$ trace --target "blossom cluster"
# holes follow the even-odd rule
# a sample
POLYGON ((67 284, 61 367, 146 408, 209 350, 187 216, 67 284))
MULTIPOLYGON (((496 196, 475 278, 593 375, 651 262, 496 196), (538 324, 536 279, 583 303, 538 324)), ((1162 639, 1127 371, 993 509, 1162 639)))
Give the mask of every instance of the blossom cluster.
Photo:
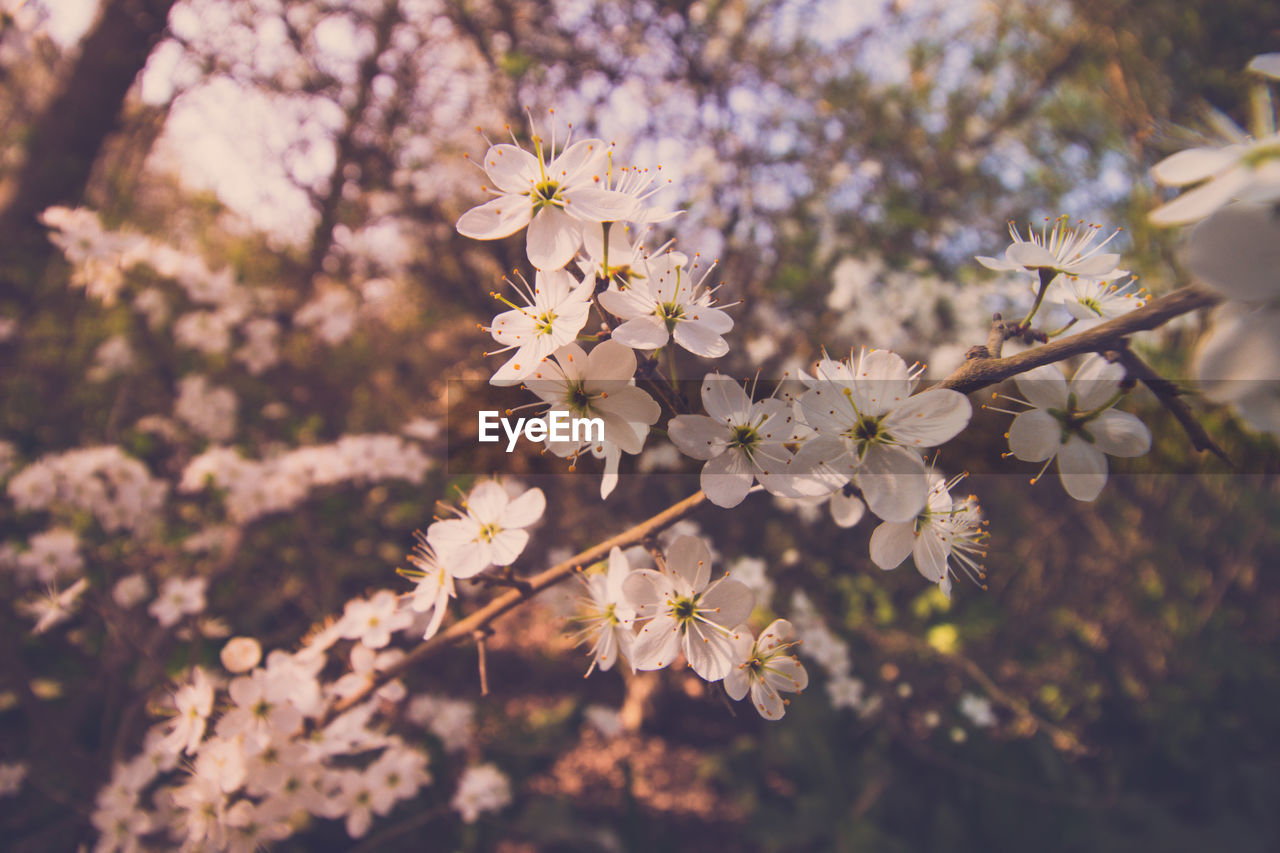
MULTIPOLYGON (((1280 136, 1269 98, 1255 98, 1254 136, 1225 122, 1222 129, 1228 137, 1221 146, 1190 148, 1164 159, 1152 169, 1152 177, 1161 185, 1189 188, 1151 214, 1151 222, 1162 225, 1195 225, 1184 250, 1186 266, 1204 283, 1218 291, 1226 301, 1215 311, 1210 327, 1199 343, 1191 366, 1209 400, 1230 405, 1253 429, 1280 435, 1280 280, 1274 271, 1280 267, 1280 136)), ((1265 90, 1269 80, 1280 80, 1280 53, 1255 57, 1248 69, 1263 79, 1258 88, 1265 90)))

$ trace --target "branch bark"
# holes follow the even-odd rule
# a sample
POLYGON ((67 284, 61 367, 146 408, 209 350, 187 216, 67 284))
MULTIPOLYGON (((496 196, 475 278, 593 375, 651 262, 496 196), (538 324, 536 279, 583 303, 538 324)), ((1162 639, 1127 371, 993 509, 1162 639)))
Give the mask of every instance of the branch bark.
POLYGON ((1076 355, 1120 349, 1125 338, 1134 333, 1156 328, 1183 314, 1218 304, 1223 299, 1217 293, 1192 284, 1155 299, 1143 307, 1082 332, 1041 345, 1016 355, 1000 358, 977 356, 966 361, 951 374, 933 387, 951 389, 968 394, 1040 366, 1061 361, 1076 355))

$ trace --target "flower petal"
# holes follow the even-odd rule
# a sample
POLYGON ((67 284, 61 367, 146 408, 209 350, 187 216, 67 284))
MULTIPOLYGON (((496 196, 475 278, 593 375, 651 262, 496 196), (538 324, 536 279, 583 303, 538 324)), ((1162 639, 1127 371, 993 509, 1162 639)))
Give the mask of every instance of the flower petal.
POLYGON ((885 521, 911 521, 925 505, 930 486, 924 462, 916 452, 899 446, 876 445, 869 449, 858 471, 857 479, 865 500, 872 512, 885 521))
POLYGON ((1151 177, 1158 183, 1165 186, 1181 186, 1196 183, 1211 177, 1229 168, 1239 159, 1240 146, 1228 146, 1223 148, 1213 148, 1203 147, 1184 150, 1163 159, 1151 169, 1151 177))
POLYGON ((719 455, 711 459, 704 465, 700 477, 700 485, 710 501, 720 507, 729 508, 736 506, 744 500, 749 491, 754 479, 753 469, 745 453, 740 449, 728 449, 719 455))
POLYGON ((1140 419, 1129 413, 1110 409, 1103 412, 1087 425, 1086 429, 1095 440, 1095 446, 1105 454, 1122 457, 1134 457, 1143 455, 1150 451, 1151 443, 1151 433, 1140 419))
POLYGON ((1108 468, 1105 455, 1095 447, 1074 434, 1059 451, 1057 456, 1058 468, 1065 490, 1074 498, 1081 501, 1094 501, 1105 486, 1108 468))
POLYGON ((1016 376, 1015 381, 1019 391, 1032 405, 1042 409, 1053 408, 1065 410, 1068 396, 1068 388, 1066 380, 1060 368, 1055 364, 1046 364, 1016 376))
POLYGON ((580 225, 557 207, 545 207, 533 217, 528 229, 526 251, 529 261, 537 268, 543 270, 559 269, 567 265, 576 253, 581 241, 580 225))
POLYGON ((489 147, 484 157, 484 168, 488 176, 502 192, 510 194, 521 194, 528 193, 538 180, 540 173, 538 161, 533 154, 512 144, 503 143, 489 147))
POLYGON ((518 497, 510 501, 502 515, 500 523, 506 529, 526 527, 538 520, 544 513, 546 505, 545 496, 541 489, 536 487, 528 490, 518 497))
POLYGON ((634 197, 622 192, 591 187, 576 187, 565 192, 565 210, 570 216, 585 222, 610 222, 628 219, 637 212, 637 203, 634 197))
POLYGON ((674 541, 666 552, 667 567, 668 571, 684 579, 691 587, 694 592, 702 591, 709 581, 711 569, 711 557, 708 547, 701 539, 691 536, 681 536, 674 541))
POLYGON ((704 407, 710 417, 720 422, 730 425, 738 425, 743 424, 752 404, 742 387, 733 379, 724 375, 711 373, 705 376, 702 386, 702 398, 704 407))
POLYGON ((532 214, 532 205, 526 198, 513 195, 504 195, 469 210, 459 218, 456 227, 459 234, 475 239, 486 240, 498 239, 512 235, 529 224, 532 214))
POLYGON ((931 447, 948 441, 964 429, 972 415, 971 404, 965 395, 949 389, 931 389, 911 397, 890 413, 883 423, 894 439, 905 445, 931 447))
POLYGON ((1042 409, 1035 409, 1023 413, 1014 418, 1008 433, 1009 446, 1015 457, 1023 461, 1042 462, 1049 459, 1058 451, 1061 442, 1062 426, 1058 420, 1042 409))
POLYGON ((729 346, 722 336, 700 321, 684 320, 677 323, 673 335, 677 344, 695 355, 705 358, 720 358, 729 352, 729 346))
POLYGON ((879 525, 872 534, 869 545, 871 558, 875 564, 883 570, 891 570, 897 568, 911 553, 915 538, 915 521, 885 522, 879 525))
POLYGON ((665 323, 654 315, 645 315, 628 320, 612 331, 611 339, 628 347, 639 350, 652 350, 666 345, 670 338, 665 323))
POLYGON ((711 608, 715 613, 705 614, 708 619, 726 628, 738 625, 748 619, 754 607, 755 597, 751 589, 739 581, 729 578, 722 577, 707 588, 700 602, 700 608, 711 608))
POLYGON ((706 460, 722 454, 730 437, 724 425, 708 417, 700 415, 680 415, 668 422, 668 434, 671 440, 681 452, 696 459, 706 460))

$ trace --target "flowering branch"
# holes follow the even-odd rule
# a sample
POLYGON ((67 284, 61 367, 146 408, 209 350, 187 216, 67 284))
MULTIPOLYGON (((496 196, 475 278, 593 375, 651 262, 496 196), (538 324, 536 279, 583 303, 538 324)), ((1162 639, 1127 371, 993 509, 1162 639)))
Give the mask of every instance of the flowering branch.
MULTIPOLYGON (((954 390, 968 394, 1043 365, 1061 361, 1076 355, 1118 349, 1124 338, 1134 333, 1156 328, 1183 314, 1218 304, 1223 298, 1218 294, 1196 285, 1191 285, 1157 298, 1142 307, 1074 335, 1047 343, 1010 357, 985 357, 979 352, 971 351, 969 359, 934 387, 954 390)), ((997 319, 995 326, 1004 324, 997 319)))
POLYGON ((529 579, 525 587, 511 590, 418 646, 394 664, 378 672, 376 676, 358 690, 336 704, 322 722, 322 726, 335 716, 357 705, 384 684, 394 679, 412 667, 458 641, 470 638, 504 614, 529 600, 538 593, 560 582, 591 564, 607 556, 613 548, 625 548, 641 542, 682 518, 705 501, 707 495, 698 491, 649 518, 618 534, 593 546, 529 579))

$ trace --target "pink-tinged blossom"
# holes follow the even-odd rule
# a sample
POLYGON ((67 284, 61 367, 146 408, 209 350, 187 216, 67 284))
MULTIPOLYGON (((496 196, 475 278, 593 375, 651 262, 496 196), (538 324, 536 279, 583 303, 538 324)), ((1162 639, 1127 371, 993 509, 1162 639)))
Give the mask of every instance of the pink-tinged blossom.
POLYGON ((545 509, 545 496, 539 488, 530 489, 513 499, 502 485, 496 481, 486 480, 474 487, 464 502, 458 518, 437 521, 428 528, 427 539, 440 561, 454 578, 465 579, 476 575, 493 565, 504 566, 512 564, 528 542, 529 534, 526 529, 540 519, 545 509))
POLYGON ((526 387, 547 405, 547 413, 564 412, 570 418, 599 419, 603 425, 602 440, 596 436, 582 436, 578 441, 547 441, 548 448, 558 456, 576 459, 585 449, 606 460, 601 487, 601 499, 608 496, 616 485, 621 454, 640 454, 651 427, 661 416, 661 408, 650 395, 633 384, 637 364, 634 352, 616 341, 606 340, 595 346, 588 355, 578 344, 570 344, 562 348, 526 381, 526 387))
POLYGON ((736 663, 733 641, 736 627, 746 620, 754 606, 754 595, 745 585, 726 576, 711 582, 710 551, 701 540, 686 536, 675 540, 667 551, 665 565, 660 571, 636 569, 624 579, 623 589, 639 620, 648 620, 635 637, 631 652, 631 663, 638 670, 654 670, 668 667, 682 650, 693 671, 709 682, 722 680, 736 663))
POLYGON ((949 598, 954 573, 952 562, 980 585, 986 574, 975 558, 985 557, 985 527, 975 497, 971 495, 956 500, 950 492, 960 480, 960 475, 949 480, 935 475, 926 505, 914 520, 899 522, 884 522, 873 532, 870 542, 870 552, 873 562, 883 570, 896 569, 908 556, 912 557, 918 571, 928 581, 938 584, 949 598))
POLYGON ((171 627, 185 616, 203 612, 206 606, 206 593, 207 581, 204 577, 183 578, 170 578, 164 583, 156 597, 148 607, 148 612, 165 628, 171 627))
POLYGON ((800 661, 790 650, 797 642, 793 626, 787 620, 779 619, 772 622, 754 641, 747 627, 742 626, 736 631, 732 641, 737 664, 724 678, 726 693, 737 702, 750 692, 752 704, 764 719, 777 720, 784 715, 787 702, 779 693, 786 692, 800 692, 808 686, 807 673, 800 661))
POLYGON ((514 144, 493 144, 485 153, 482 166, 496 188, 484 188, 497 197, 466 212, 457 222, 457 231, 464 236, 482 240, 505 238, 528 226, 526 249, 529 261, 540 270, 556 270, 568 265, 581 244, 583 223, 597 223, 629 219, 639 211, 636 198, 623 192, 603 188, 602 181, 609 167, 610 148, 600 139, 586 139, 566 146, 557 156, 554 138, 546 151, 535 130, 533 136, 534 154, 514 144))
POLYGON ((393 591, 381 590, 368 599, 358 599, 348 602, 338 625, 339 635, 345 639, 356 639, 369 649, 381 649, 390 642, 391 634, 408 626, 413 620, 412 614, 400 606, 400 599, 393 591))
POLYGON ((516 350, 489 380, 491 384, 502 386, 514 384, 534 373, 545 358, 564 346, 573 342, 586 323, 589 314, 595 283, 591 277, 578 281, 566 270, 537 271, 532 291, 520 293, 525 303, 522 307, 503 299, 512 309, 496 316, 487 330, 504 347, 486 355, 516 350))
POLYGON ((628 657, 634 636, 632 626, 635 614, 623 591, 623 583, 631 571, 631 565, 619 547, 610 550, 607 571, 583 577, 586 593, 580 600, 581 605, 577 619, 583 626, 578 633, 580 643, 590 642, 592 659, 587 676, 597 667, 602 671, 608 671, 613 666, 619 656, 628 657))
POLYGON ((480 764, 467 767, 459 780, 457 790, 450 804, 467 823, 475 823, 482 813, 501 810, 511 802, 510 784, 506 775, 493 764, 480 764))
POLYGON ((189 754, 196 751, 203 737, 209 716, 212 711, 214 694, 213 686, 203 671, 198 667, 192 670, 192 681, 178 689, 173 696, 176 714, 172 721, 164 742, 164 748, 171 753, 185 752, 189 754))
POLYGON ((1027 237, 1023 238, 1013 223, 1008 226, 1013 241, 1007 248, 1003 259, 977 255, 977 260, 989 269, 1008 272, 1025 272, 1040 275, 1044 271, 1053 276, 1060 274, 1085 278, 1114 278, 1126 274, 1118 269, 1120 255, 1101 251, 1120 231, 1114 232, 1100 243, 1093 245, 1102 227, 1095 224, 1085 225, 1081 222, 1078 228, 1068 227, 1068 216, 1063 215, 1054 220, 1047 219, 1038 235, 1029 225, 1027 237))
POLYGON ((804 494, 805 479, 797 476, 787 444, 793 440, 794 420, 791 407, 783 400, 772 398, 753 402, 741 386, 731 378, 717 374, 706 374, 702 386, 702 399, 707 415, 680 415, 671 420, 668 429, 671 440, 686 455, 705 461, 700 477, 701 487, 711 502, 722 507, 736 507, 746 496, 755 480, 773 494, 792 497, 804 494))
POLYGON ((416 581, 415 589, 409 595, 409 607, 413 612, 430 614, 422 639, 429 639, 437 633, 447 611, 449 599, 456 596, 453 576, 438 559, 425 534, 415 531, 417 542, 407 558, 414 568, 409 570, 402 570, 402 574, 416 581))
POLYGON ((885 350, 864 350, 855 358, 839 362, 827 358, 817 363, 814 377, 808 380, 809 390, 799 399, 800 410, 806 424, 818 434, 804 443, 796 463, 803 469, 811 468, 829 478, 831 487, 841 486, 855 476, 867 506, 883 520, 900 521, 912 520, 924 505, 930 487, 919 449, 941 445, 965 428, 971 416, 971 405, 964 395, 948 389, 930 389, 913 395, 921 369, 909 367, 900 356, 885 350))
POLYGON ((699 262, 695 259, 691 268, 687 269, 688 259, 681 253, 672 251, 647 260, 647 276, 634 278, 624 287, 613 287, 599 295, 601 305, 624 322, 612 331, 612 339, 634 349, 651 350, 665 346, 672 339, 680 346, 696 355, 706 358, 719 358, 729 353, 729 346, 722 336, 733 328, 733 319, 720 308, 714 306, 713 289, 703 286, 714 265, 698 276, 699 262))
POLYGON ((1081 501, 1094 501, 1106 483, 1108 467, 1105 454, 1126 457, 1140 456, 1149 451, 1151 443, 1151 433, 1136 416, 1110 408, 1120 397, 1119 383, 1124 377, 1123 367, 1094 354, 1082 364, 1069 384, 1056 364, 1045 365, 1016 376, 1016 384, 1032 408, 1017 415, 1008 432, 1010 450, 1017 459, 1044 463, 1041 474, 1055 458, 1064 488, 1074 498, 1081 501))

